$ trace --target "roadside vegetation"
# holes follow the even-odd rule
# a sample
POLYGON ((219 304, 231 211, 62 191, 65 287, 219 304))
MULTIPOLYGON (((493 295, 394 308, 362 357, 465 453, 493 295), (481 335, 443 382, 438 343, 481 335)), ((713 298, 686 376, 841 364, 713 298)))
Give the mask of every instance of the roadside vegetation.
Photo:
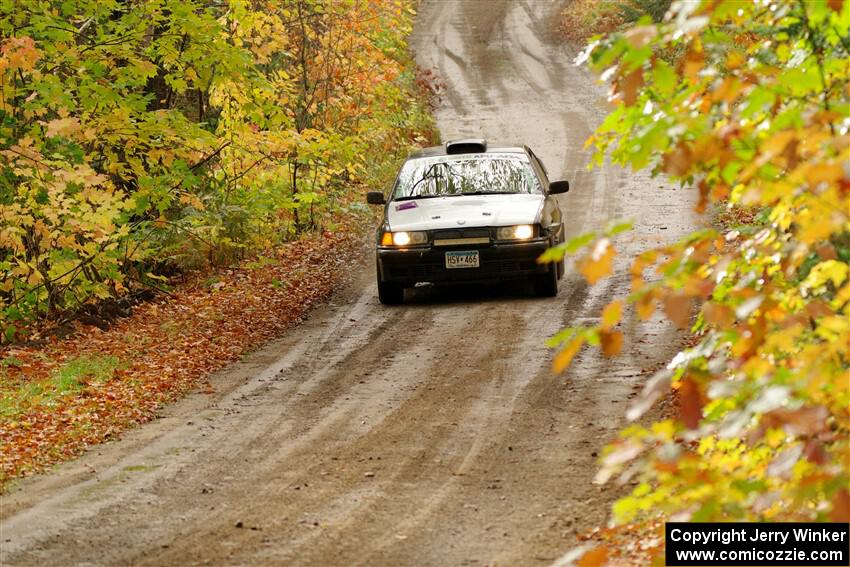
MULTIPOLYGON (((613 519, 643 539, 630 548, 604 541, 618 536, 616 529, 599 533, 581 564, 661 560, 663 539, 658 536, 664 518, 695 521, 850 521, 850 443, 850 138, 850 2, 729 2, 676 2, 664 18, 643 17, 634 24, 593 39, 579 58, 610 83, 613 109, 587 144, 596 149, 596 165, 607 159, 635 169, 648 169, 699 193, 698 211, 716 213, 714 227, 696 231, 675 245, 645 251, 631 262, 631 295, 615 299, 601 312, 599 325, 568 328, 556 337, 556 370, 564 370, 584 344, 600 347, 607 356, 618 354, 622 340, 622 322, 633 315, 645 321, 660 309, 674 324, 695 334, 693 342, 651 378, 626 415, 634 423, 658 400, 673 393, 678 410, 671 418, 648 425, 630 424, 603 453, 597 482, 637 483, 631 493, 614 504, 613 519)), ((579 268, 591 283, 610 275, 616 231, 585 235, 548 253, 551 260, 575 252, 579 268)))
POLYGON ((265 2, 190 0, 125 2, 121 0, 0 1, 0 393, 0 483, 69 457, 155 414, 156 407, 193 387, 201 378, 298 319, 342 281, 369 213, 360 201, 367 188, 384 188, 411 147, 436 140, 427 96, 434 80, 417 72, 405 43, 414 15, 412 2, 288 0, 265 2))
POLYGON ((407 2, 288 0, 273 3, 189 1, 134 2, 91 0, 50 1, 33 0, 0 3, 0 207, 0 321, 3 342, 25 339, 31 323, 44 318, 59 319, 88 304, 163 286, 173 274, 199 267, 225 264, 315 230, 334 228, 333 214, 359 207, 349 199, 364 186, 380 186, 410 146, 430 136, 431 124, 427 106, 415 90, 416 72, 405 47, 413 10, 407 2))
POLYGON ((671 5, 672 0, 573 0, 562 15, 560 24, 565 36, 573 42, 583 45, 592 37, 621 30, 633 24, 643 17, 649 17, 655 22, 660 22, 671 5))

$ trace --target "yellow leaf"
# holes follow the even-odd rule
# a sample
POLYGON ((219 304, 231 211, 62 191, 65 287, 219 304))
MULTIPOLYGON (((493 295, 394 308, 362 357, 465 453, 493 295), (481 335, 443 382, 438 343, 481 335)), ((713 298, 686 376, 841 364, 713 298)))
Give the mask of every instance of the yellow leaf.
POLYGON ((836 162, 819 164, 809 168, 806 174, 806 179, 812 188, 823 182, 830 184, 835 183, 844 177, 844 170, 840 162, 836 162))
POLYGON ((805 289, 816 289, 822 287, 829 281, 837 289, 848 277, 848 273, 850 269, 846 263, 836 260, 831 259, 821 262, 813 267, 801 286, 805 289))
POLYGON ((647 320, 652 316, 655 311, 656 304, 656 299, 654 293, 645 293, 636 301, 636 310, 638 315, 641 320, 647 320))
POLYGON ((619 323, 622 317, 623 311, 623 300, 614 300, 605 307, 602 313, 601 329, 605 330, 609 330, 619 323))
POLYGON ((804 329, 802 325, 798 324, 789 327, 777 333, 771 333, 764 342, 764 349, 767 351, 776 351, 786 353, 791 352, 798 337, 803 334, 804 329))
POLYGON ((733 69, 739 68, 746 60, 745 56, 739 51, 731 51, 727 57, 726 64, 728 68, 733 69))
POLYGON ((771 156, 778 155, 783 152, 786 146, 795 138, 796 134, 795 130, 781 130, 766 141, 762 146, 762 153, 771 156))
MULTIPOLYGON (((674 422, 668 418, 662 421, 653 423, 650 430, 657 436, 665 440, 672 440, 676 432, 676 428, 674 422)), ((710 437, 705 439, 711 439, 710 437)))
POLYGON ((840 315, 821 318, 818 322, 816 333, 820 336, 827 340, 838 340, 841 336, 845 337, 850 334, 850 321, 845 317, 840 315))

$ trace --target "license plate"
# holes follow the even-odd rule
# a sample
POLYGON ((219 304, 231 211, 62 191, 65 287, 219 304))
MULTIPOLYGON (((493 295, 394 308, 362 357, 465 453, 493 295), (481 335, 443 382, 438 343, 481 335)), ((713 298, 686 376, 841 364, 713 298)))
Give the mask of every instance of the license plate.
POLYGON ((447 269, 462 268, 479 268, 479 251, 448 251, 445 256, 446 266, 447 269))

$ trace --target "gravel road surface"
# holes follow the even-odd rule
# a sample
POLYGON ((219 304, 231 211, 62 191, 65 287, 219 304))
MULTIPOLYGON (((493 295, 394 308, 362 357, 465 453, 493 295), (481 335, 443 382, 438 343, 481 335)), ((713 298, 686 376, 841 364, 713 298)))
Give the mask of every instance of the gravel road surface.
MULTIPOLYGON (((576 543, 576 534, 604 522, 617 489, 592 484, 598 452, 623 423, 622 415, 648 372, 676 348, 676 331, 658 321, 639 325, 626 320, 626 330, 640 330, 643 341, 627 339, 624 356, 607 360, 593 351, 582 352, 567 376, 552 376, 546 339, 564 326, 592 321, 612 296, 628 288, 624 274, 589 288, 569 266, 557 298, 537 300, 523 285, 465 289, 418 289, 404 306, 389 309, 377 303, 372 257, 366 257, 350 285, 300 326, 211 379, 217 394, 195 394, 165 409, 161 418, 43 476, 22 482, 0 500, 0 565, 44 565, 492 565, 548 565, 576 543)), ((690 196, 652 179, 608 166, 588 173, 583 142, 605 113, 604 92, 587 72, 572 65, 573 52, 557 39, 558 2, 513 0, 423 2, 411 42, 421 67, 433 68, 446 85, 436 117, 444 139, 475 136, 529 144, 543 160, 552 179, 568 178, 574 189, 561 199, 570 235, 601 228, 611 218, 635 218, 637 229, 622 238, 617 264, 622 269, 630 253, 683 234, 694 225, 690 196)))

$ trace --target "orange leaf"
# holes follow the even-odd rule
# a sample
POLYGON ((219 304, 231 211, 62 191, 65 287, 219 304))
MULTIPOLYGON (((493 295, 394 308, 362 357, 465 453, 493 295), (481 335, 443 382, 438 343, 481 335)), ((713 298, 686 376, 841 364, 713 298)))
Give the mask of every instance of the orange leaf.
POLYGON ((692 302, 691 298, 683 294, 672 294, 666 296, 663 301, 663 308, 666 315, 677 327, 682 329, 686 328, 690 318, 692 302))
POLYGON ((833 245, 829 243, 825 243, 817 247, 816 251, 819 256, 824 260, 834 260, 838 259, 836 251, 833 245))
POLYGON ((580 261, 578 268, 589 284, 593 284, 611 273, 612 269, 615 252, 608 238, 603 238, 597 242, 592 252, 580 261))
POLYGON ((690 378, 685 378, 681 383, 679 390, 679 403, 681 420, 684 425, 690 429, 696 429, 702 416, 702 402, 699 384, 690 378))
POLYGON ((787 433, 791 435, 814 435, 823 432, 828 428, 827 423, 828 423, 829 411, 823 406, 806 406, 792 410, 781 408, 770 412, 763 417, 772 427, 783 426, 787 433))
POLYGON ((571 363, 572 360, 585 342, 584 336, 579 336, 572 339, 555 357, 552 364, 553 372, 560 373, 567 369, 571 363))
POLYGON ((205 210, 205 206, 201 200, 198 196, 190 193, 182 193, 179 198, 180 203, 183 204, 189 205, 198 210, 205 210))
POLYGON ((694 42, 691 49, 681 61, 681 71, 683 75, 692 80, 696 79, 698 73, 703 67, 705 59, 705 55, 699 42, 694 42))
POLYGON ((645 282, 642 276, 638 276, 632 275, 631 280, 631 290, 633 293, 638 291, 644 286, 645 282))
POLYGON ((622 94, 623 100, 626 105, 632 105, 637 101, 638 91, 644 83, 643 73, 642 69, 638 68, 622 77, 618 82, 617 87, 618 92, 622 94))
POLYGON ((634 48, 640 48, 646 46, 657 34, 657 28, 653 25, 646 26, 637 26, 627 31, 624 36, 634 48))
POLYGON ((699 182, 698 186, 699 190, 699 199, 697 205, 695 206, 695 210, 697 213, 701 213, 705 212, 708 202, 708 197, 710 188, 707 182, 704 179, 699 182))
POLYGON ((847 489, 842 489, 837 492, 833 500, 833 506, 830 518, 833 522, 850 522, 850 494, 847 489))
POLYGON ((630 272, 632 277, 631 284, 632 284, 631 291, 635 292, 642 288, 645 282, 643 275, 643 270, 655 260, 657 256, 657 251, 651 250, 641 254, 635 258, 630 268, 630 272))
POLYGON ((53 120, 45 124, 46 128, 45 137, 52 137, 61 135, 66 136, 75 132, 80 129, 80 124, 77 118, 70 117, 53 120))
POLYGON ((21 37, 13 37, 3 41, 0 45, 0 71, 7 69, 19 69, 27 71, 33 68, 40 57, 41 54, 36 47, 33 39, 27 36, 21 37))
POLYGON ((623 334, 619 331, 602 330, 600 333, 600 340, 602 349, 604 354, 609 357, 617 356, 621 350, 623 342, 623 334))
POLYGON ((734 313, 730 307, 711 302, 707 302, 703 305, 702 309, 705 320, 710 324, 716 327, 725 327, 732 324, 734 321, 734 313))
POLYGON ((693 154, 689 146, 683 143, 679 143, 674 149, 663 156, 663 168, 665 172, 674 177, 680 177, 687 174, 693 161, 693 154))
POLYGON ((583 556, 577 561, 577 567, 600 567, 606 564, 609 555, 607 547, 602 546, 598 546, 581 555, 583 556))

